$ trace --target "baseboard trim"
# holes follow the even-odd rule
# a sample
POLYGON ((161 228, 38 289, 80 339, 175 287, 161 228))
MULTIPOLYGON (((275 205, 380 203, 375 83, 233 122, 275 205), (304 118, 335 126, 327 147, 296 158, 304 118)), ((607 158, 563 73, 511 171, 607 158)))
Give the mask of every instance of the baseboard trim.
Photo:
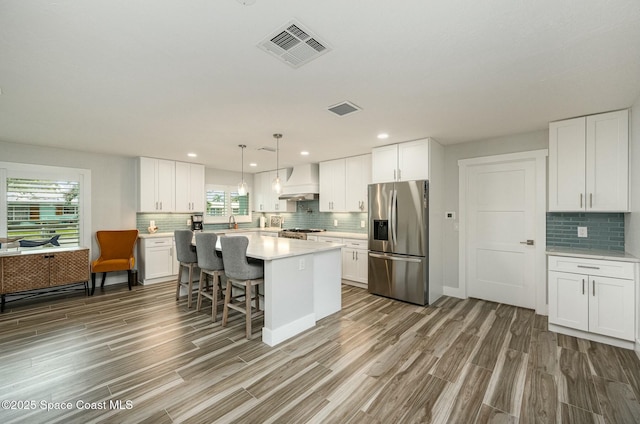
POLYGON ((549 331, 581 338, 615 346, 628 349, 634 350, 636 346, 635 342, 601 335, 577 330, 553 324, 549 324, 548 327, 549 331))
POLYGON ((262 341, 269 346, 274 346, 308 329, 314 327, 316 322, 315 313, 311 313, 276 329, 271 329, 264 327, 262 329, 262 341))
POLYGON ((443 286, 443 295, 454 297, 462 299, 465 299, 466 297, 464 293, 464 290, 458 287, 458 288, 451 287, 447 286, 443 286))

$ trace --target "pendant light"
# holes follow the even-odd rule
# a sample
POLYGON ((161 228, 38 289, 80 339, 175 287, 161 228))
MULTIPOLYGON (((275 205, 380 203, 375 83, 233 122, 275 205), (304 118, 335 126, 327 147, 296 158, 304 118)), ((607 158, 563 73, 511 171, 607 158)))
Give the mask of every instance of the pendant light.
POLYGON ((239 196, 245 196, 247 193, 247 185, 244 179, 244 150, 246 147, 246 145, 242 144, 237 146, 242 149, 242 157, 241 161, 242 171, 241 181, 238 185, 238 191, 237 191, 239 196))
POLYGON ((281 134, 275 133, 277 134, 273 134, 273 136, 276 140, 276 178, 273 180, 272 184, 272 188, 277 194, 281 194, 282 186, 281 181, 279 177, 279 141, 281 137, 282 139, 282 134, 281 134))

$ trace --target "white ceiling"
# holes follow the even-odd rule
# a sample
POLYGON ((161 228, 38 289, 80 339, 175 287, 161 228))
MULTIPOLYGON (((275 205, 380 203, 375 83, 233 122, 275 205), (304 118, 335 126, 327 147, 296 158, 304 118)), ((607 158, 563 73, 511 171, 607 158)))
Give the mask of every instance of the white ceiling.
POLYGON ((257 171, 275 168, 275 154, 256 149, 275 145, 272 133, 282 132, 280 165, 314 162, 369 152, 374 146, 432 136, 444 145, 546 128, 548 121, 628 107, 640 96, 640 0, 485 0, 365 0, 258 0, 250 7, 233 0, 76 0, 72 1, 0 0, 0 141, 24 143, 131 156, 148 156, 199 162, 218 169, 240 170, 240 143, 248 145, 244 162, 258 161, 257 171), (296 70, 282 63, 257 47, 258 42, 291 19, 297 19, 329 44, 333 50, 296 70), (325 109, 347 99, 364 109, 350 116, 337 117, 325 109), (376 133, 389 132, 389 140, 377 140, 376 133), (306 158, 298 154, 304 148, 312 153, 306 158), (192 151, 199 155, 194 161, 185 156, 192 151))

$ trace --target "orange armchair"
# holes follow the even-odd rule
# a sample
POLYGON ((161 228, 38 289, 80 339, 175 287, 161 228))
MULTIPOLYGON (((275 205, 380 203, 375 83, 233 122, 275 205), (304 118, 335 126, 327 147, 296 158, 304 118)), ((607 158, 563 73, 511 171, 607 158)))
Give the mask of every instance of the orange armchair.
POLYGON ((131 290, 132 282, 132 271, 135 264, 134 251, 134 247, 138 237, 138 230, 105 230, 95 232, 100 251, 100 257, 91 263, 91 273, 92 283, 91 296, 95 291, 95 279, 96 273, 103 272, 101 287, 104 287, 107 272, 120 271, 128 270, 128 280, 129 290, 131 290))

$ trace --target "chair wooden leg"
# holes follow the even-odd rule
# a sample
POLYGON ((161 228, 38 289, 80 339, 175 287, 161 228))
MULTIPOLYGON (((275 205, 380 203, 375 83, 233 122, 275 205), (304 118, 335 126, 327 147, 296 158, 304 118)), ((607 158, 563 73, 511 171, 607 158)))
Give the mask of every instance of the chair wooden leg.
POLYGON ((259 285, 256 285, 255 288, 255 293, 256 307, 256 311, 259 312, 261 311, 260 306, 260 304, 259 285))
POLYGON ((128 287, 131 292, 132 288, 132 270, 128 269, 130 270, 127 270, 128 274, 128 287))
POLYGON ((90 295, 93 296, 95 291, 95 287, 96 273, 92 272, 91 274, 91 278, 92 284, 90 295))
POLYGON ((216 272, 213 277, 212 290, 212 322, 216 322, 217 318, 217 313, 218 299, 220 288, 221 281, 220 273, 216 272))
POLYGON ((231 299, 232 284, 230 280, 228 278, 227 281, 225 296, 225 300, 223 310, 222 327, 225 327, 227 325, 228 317, 228 309, 229 311, 228 304, 230 303, 231 299))
POLYGON ((203 270, 201 270, 199 280, 199 284, 197 302, 196 311, 200 311, 201 309, 202 297, 202 293, 204 289, 205 289, 204 284, 207 278, 203 270))
POLYGON ((188 269, 188 292, 187 297, 188 295, 187 307, 191 309, 192 301, 193 280, 193 264, 189 264, 188 269))
POLYGON ((252 291, 252 287, 249 281, 245 281, 245 296, 246 318, 246 338, 251 339, 251 311, 252 295, 251 297, 252 291))
POLYGON ((102 277, 101 288, 103 288, 105 284, 106 276, 106 272, 104 272, 102 277))
POLYGON ((178 301, 179 300, 180 292, 182 269, 182 265, 180 262, 178 269, 177 283, 176 294, 176 301, 178 301))

